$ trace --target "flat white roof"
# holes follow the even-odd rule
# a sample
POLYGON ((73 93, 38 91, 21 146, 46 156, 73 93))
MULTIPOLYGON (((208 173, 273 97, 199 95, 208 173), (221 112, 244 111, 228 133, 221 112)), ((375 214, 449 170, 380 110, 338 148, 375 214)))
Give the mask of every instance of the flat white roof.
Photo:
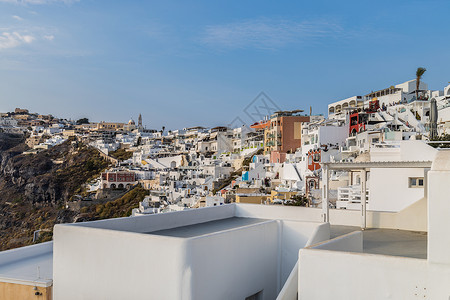
POLYGON ((378 161, 374 162, 326 162, 321 164, 331 170, 348 170, 355 169, 378 168, 430 168, 433 163, 430 161, 378 161))
POLYGON ((185 226, 178 227, 169 229, 150 232, 147 234, 158 235, 176 237, 184 238, 188 238, 220 232, 245 227, 251 225, 260 224, 266 222, 275 222, 272 220, 253 218, 232 217, 228 218, 217 220, 185 226))
POLYGON ((53 241, 41 244, 18 248, 1 252, 0 259, 0 282, 5 282, 28 285, 34 285, 44 287, 51 286, 53 281, 53 241))

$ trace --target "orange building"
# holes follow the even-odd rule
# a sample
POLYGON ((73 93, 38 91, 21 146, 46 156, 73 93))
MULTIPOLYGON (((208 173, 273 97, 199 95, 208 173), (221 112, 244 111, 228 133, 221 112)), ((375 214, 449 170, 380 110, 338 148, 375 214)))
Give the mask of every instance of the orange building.
POLYGON ((309 150, 308 153, 308 169, 311 171, 319 170, 321 167, 320 162, 321 164, 321 149, 317 149, 313 150, 309 150))
POLYGON ((271 116, 270 125, 265 130, 265 154, 271 154, 271 163, 278 162, 284 162, 287 153, 294 153, 297 148, 301 147, 302 123, 311 121, 309 116, 299 115, 300 110, 295 110, 293 111, 280 111, 271 116), (273 151, 275 155, 272 155, 273 151))

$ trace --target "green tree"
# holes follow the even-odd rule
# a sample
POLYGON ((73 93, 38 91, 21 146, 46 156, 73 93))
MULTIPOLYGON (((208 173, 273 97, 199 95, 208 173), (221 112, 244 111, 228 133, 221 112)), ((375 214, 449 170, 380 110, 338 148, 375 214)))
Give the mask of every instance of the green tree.
POLYGON ((426 71, 426 68, 420 67, 416 69, 416 99, 418 99, 418 95, 419 89, 420 81, 423 75, 426 71))
POLYGON ((78 125, 87 124, 89 124, 89 119, 87 118, 82 118, 76 121, 77 126, 78 125))
POLYGON ((290 200, 293 202, 289 203, 289 202, 285 205, 296 206, 302 206, 304 207, 308 206, 308 200, 306 196, 304 195, 295 195, 290 197, 292 198, 290 200))

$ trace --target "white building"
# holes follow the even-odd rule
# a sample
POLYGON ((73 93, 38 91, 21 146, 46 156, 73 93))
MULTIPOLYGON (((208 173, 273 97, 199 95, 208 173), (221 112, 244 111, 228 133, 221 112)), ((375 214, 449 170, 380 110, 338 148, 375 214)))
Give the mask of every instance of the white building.
POLYGON ((115 219, 84 223, 57 225, 54 232, 53 269, 53 291, 54 299, 148 299, 150 292, 153 299, 245 299, 249 297, 259 297, 259 299, 275 299, 296 263, 298 249, 329 238, 329 224, 298 221, 296 214, 299 209, 274 208, 251 205, 223 205, 212 207, 139 217, 115 219), (76 292, 72 293, 73 286, 78 287, 76 292))
POLYGON ((16 119, 8 117, 1 117, 0 120, 0 127, 17 127, 18 123, 18 121, 16 119))
MULTIPOLYGON (((163 214, 80 223, 55 225, 53 251, 48 250, 50 243, 14 250, 14 260, 8 251, 0 253, 0 285, 14 281, 34 291, 33 286, 37 286, 36 265, 47 268, 53 264, 53 273, 45 275, 47 287, 53 287, 53 299, 148 299, 149 295, 155 299, 274 299, 291 300, 298 299, 446 299, 450 293, 450 264, 449 205, 450 150, 439 150, 432 162, 413 162, 416 154, 406 151, 380 154, 385 162, 370 162, 372 169, 389 164, 392 169, 384 169, 386 174, 397 168, 426 164, 432 168, 424 174, 426 184, 425 197, 398 212, 337 210, 327 207, 315 208, 243 204, 232 204, 163 214), (371 230, 362 231, 355 227, 362 224, 371 230), (405 161, 388 161, 399 157, 405 161)), ((348 168, 359 169, 361 163, 348 164, 348 168)), ((387 196, 391 202, 397 201, 395 192, 387 196)), ((373 189, 383 189, 382 183, 373 189)))
MULTIPOLYGON (((447 149, 438 152, 430 170, 427 175, 427 188, 425 200, 422 205, 404 211, 404 216, 396 220, 396 228, 408 226, 422 222, 427 234, 416 234, 410 231, 377 231, 375 247, 370 247, 370 232, 353 232, 321 244, 312 246, 299 252, 299 267, 292 284, 286 287, 283 299, 295 299, 289 296, 298 291, 298 299, 443 299, 447 299, 450 292, 450 258, 448 250, 450 243, 448 212, 450 208, 448 198, 450 187, 447 183, 450 175, 450 153, 447 149), (321 268, 316 266, 326 266, 326 272, 321 268), (391 239, 398 232, 397 239, 391 239)), ((389 220, 389 214, 373 215, 372 221, 380 226, 389 220)))
POLYGON ((328 118, 331 119, 341 119, 345 120, 346 113, 349 108, 359 108, 363 107, 364 103, 364 100, 362 96, 354 96, 349 98, 337 101, 332 103, 328 105, 328 118))
MULTIPOLYGON (((424 198, 425 190, 425 174, 428 168, 410 166, 392 169, 388 165, 384 167, 379 167, 368 170, 367 181, 368 192, 367 193, 368 198, 367 205, 367 210, 398 212, 420 201, 424 198)), ((403 142, 379 144, 370 149, 370 160, 366 163, 401 162, 429 162, 433 161, 438 150, 429 146, 424 141, 401 141, 403 142)), ((354 172, 350 171, 349 181, 349 186, 342 186, 338 188, 337 208, 355 209, 359 210, 361 206, 361 181, 359 170, 355 170, 354 172)))

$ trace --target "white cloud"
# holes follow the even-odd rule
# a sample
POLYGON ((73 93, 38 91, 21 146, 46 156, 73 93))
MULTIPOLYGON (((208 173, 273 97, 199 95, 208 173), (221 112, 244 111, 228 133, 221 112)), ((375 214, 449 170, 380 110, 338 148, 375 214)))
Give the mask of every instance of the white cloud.
POLYGON ((23 44, 28 44, 32 43, 35 39, 36 38, 30 35, 23 35, 17 32, 3 32, 0 36, 0 50, 3 49, 13 48, 19 46, 23 44))
POLYGON ((40 5, 56 3, 72 4, 73 3, 81 1, 79 0, 0 0, 0 3, 9 3, 23 5, 28 5, 26 4, 35 5, 40 5))
POLYGON ((308 39, 312 39, 333 36, 342 31, 342 28, 336 23, 325 21, 309 21, 297 22, 285 20, 258 19, 219 25, 215 25, 207 26, 201 38, 202 42, 210 46, 226 49, 252 48, 273 50, 281 48, 293 43, 303 42, 308 39))
POLYGON ((44 35, 43 38, 50 41, 54 40, 55 36, 53 35, 44 35))
POLYGON ((19 17, 21 16, 14 15, 11 17, 18 21, 23 21, 23 18, 19 17))

